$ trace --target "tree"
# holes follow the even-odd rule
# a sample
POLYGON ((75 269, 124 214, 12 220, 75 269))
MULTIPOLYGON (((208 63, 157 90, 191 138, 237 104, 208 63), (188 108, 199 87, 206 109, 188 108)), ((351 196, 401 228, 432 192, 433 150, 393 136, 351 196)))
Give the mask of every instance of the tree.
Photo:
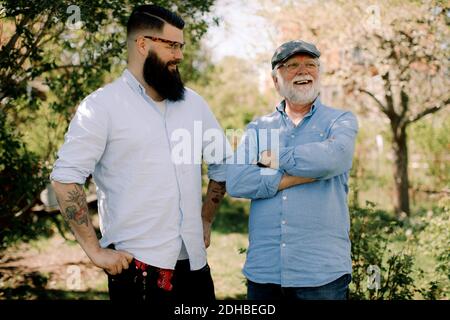
POLYGON ((396 212, 410 214, 409 191, 407 128, 427 115, 437 112, 450 104, 448 69, 448 59, 449 49, 444 46, 449 34, 446 21, 448 12, 436 4, 430 7, 413 8, 415 15, 408 15, 393 19, 388 28, 375 28, 372 33, 366 33, 355 43, 360 52, 364 64, 355 64, 352 69, 353 73, 366 80, 354 84, 356 89, 370 97, 376 104, 381 112, 387 116, 390 122, 395 161, 394 177, 396 189, 396 212), (367 67, 373 81, 378 83, 369 84, 367 80, 367 67))
MULTIPOLYGON (((45 0, 41 1, 15 0, 0 0, 0 133, 2 139, 0 145, 0 180, 1 184, 0 205, 0 249, 8 234, 13 234, 17 225, 26 225, 24 213, 31 207, 48 179, 48 166, 53 162, 58 145, 73 113, 80 100, 93 91, 116 76, 126 66, 125 51, 126 23, 132 8, 142 1, 137 0, 115 1, 111 0, 87 1, 45 0), (46 151, 42 152, 25 141, 26 135, 33 130, 37 131, 58 132, 59 136, 45 139, 46 151), (41 120, 42 114, 46 115, 45 121, 41 120)), ((162 5, 178 12, 186 20, 185 38, 191 48, 187 51, 185 62, 182 66, 188 79, 195 76, 194 60, 199 41, 206 31, 209 21, 206 16, 210 11, 214 0, 167 1, 161 0, 151 2, 162 5)))
POLYGON ((301 38, 316 43, 324 54, 325 70, 328 77, 327 81, 338 85, 345 94, 344 100, 354 104, 354 100, 362 102, 365 107, 359 110, 367 113, 369 108, 374 108, 386 116, 389 121, 392 138, 394 160, 395 212, 410 214, 408 162, 408 141, 407 130, 410 125, 421 120, 426 116, 445 108, 450 104, 448 66, 449 49, 448 45, 449 31, 449 8, 447 3, 442 1, 429 1, 422 5, 416 2, 382 1, 375 5, 358 1, 339 1, 328 3, 326 7, 303 1, 289 2, 281 1, 275 14, 268 16, 278 26, 277 33, 283 35, 281 41, 294 38, 301 38), (361 98, 365 95, 368 99, 361 98))

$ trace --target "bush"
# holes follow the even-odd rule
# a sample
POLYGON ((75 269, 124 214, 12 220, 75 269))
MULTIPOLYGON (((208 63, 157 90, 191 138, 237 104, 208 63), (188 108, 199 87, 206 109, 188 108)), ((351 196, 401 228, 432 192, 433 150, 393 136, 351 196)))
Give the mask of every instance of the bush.
POLYGON ((351 230, 353 273, 353 280, 350 287, 350 299, 359 299, 446 299, 450 298, 450 235, 448 231, 450 227, 450 202, 447 195, 431 210, 421 217, 407 218, 401 221, 384 211, 375 209, 375 204, 368 202, 365 208, 355 207, 351 208, 351 230), (422 268, 428 269, 426 273, 422 268), (417 266, 419 261, 421 268, 417 266))
POLYGON ((417 290, 412 277, 414 263, 414 259, 411 253, 407 253, 403 250, 395 253, 388 249, 388 245, 391 239, 396 236, 401 229, 401 223, 385 211, 375 209, 375 205, 368 201, 365 208, 355 207, 351 208, 351 230, 353 273, 353 279, 350 288, 350 299, 412 299, 417 290))
POLYGON ((450 198, 447 196, 440 200, 434 210, 428 211, 427 215, 421 219, 422 223, 426 223, 426 226, 418 237, 418 245, 432 257, 436 259, 436 264, 434 268, 435 279, 431 279, 426 288, 420 290, 421 294, 426 298, 431 299, 450 298, 450 216, 450 198))
POLYGON ((25 213, 35 201, 37 196, 44 187, 48 181, 48 170, 40 164, 37 156, 27 150, 26 147, 15 134, 9 125, 5 115, 0 112, 0 184, 2 187, 0 193, 0 251, 19 239, 26 239, 37 231, 43 230, 36 230, 31 217, 25 213))
POLYGON ((225 234, 232 233, 241 233, 248 234, 248 201, 243 200, 239 199, 234 199, 226 195, 223 200, 216 214, 215 219, 213 225, 213 230, 217 232, 225 234))

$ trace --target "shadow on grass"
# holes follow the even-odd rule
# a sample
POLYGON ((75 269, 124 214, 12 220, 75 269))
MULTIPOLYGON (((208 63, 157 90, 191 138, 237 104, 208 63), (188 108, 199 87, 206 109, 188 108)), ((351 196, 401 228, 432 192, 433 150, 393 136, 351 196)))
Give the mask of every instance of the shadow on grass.
POLYGON ((249 203, 250 202, 231 198, 226 196, 223 200, 217 213, 213 225, 213 230, 217 232, 226 234, 234 232, 237 233, 248 233, 248 217, 249 203))
POLYGON ((15 288, 7 288, 0 290, 0 298, 8 300, 109 300, 109 296, 107 292, 90 290, 84 291, 67 291, 63 290, 49 289, 33 287, 29 285, 22 285, 15 288))
POLYGON ((0 288, 0 299, 3 300, 77 300, 108 300, 110 295, 105 291, 88 290, 84 291, 76 290, 69 290, 51 289, 47 288, 49 277, 48 275, 38 272, 27 272, 29 273, 24 273, 19 277, 10 280, 16 280, 7 287, 0 288))
POLYGON ((239 300, 247 300, 247 295, 245 294, 238 294, 231 296, 227 296, 223 299, 224 301, 239 300))
MULTIPOLYGON (((72 290, 50 289, 46 287, 49 279, 48 276, 39 272, 31 272, 23 275, 23 280, 14 287, 5 287, 0 289, 0 300, 109 300, 109 295, 107 291, 92 290, 92 289, 84 291, 76 290, 72 290)), ((246 300, 246 294, 237 294, 224 297, 223 300, 229 301, 234 300, 246 300)))

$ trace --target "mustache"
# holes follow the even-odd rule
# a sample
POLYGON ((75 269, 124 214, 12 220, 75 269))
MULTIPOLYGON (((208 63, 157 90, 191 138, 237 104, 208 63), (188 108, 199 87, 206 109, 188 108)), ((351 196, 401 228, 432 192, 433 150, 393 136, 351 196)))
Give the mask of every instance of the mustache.
POLYGON ((175 59, 177 60, 172 60, 166 63, 167 68, 168 67, 172 65, 175 65, 176 66, 181 63, 181 59, 175 59))

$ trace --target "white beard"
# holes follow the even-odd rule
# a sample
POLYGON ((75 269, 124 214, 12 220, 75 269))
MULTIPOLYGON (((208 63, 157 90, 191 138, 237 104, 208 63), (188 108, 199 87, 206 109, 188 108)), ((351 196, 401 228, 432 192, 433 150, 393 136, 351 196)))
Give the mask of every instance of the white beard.
POLYGON ((281 96, 293 103, 298 104, 307 104, 311 103, 316 99, 319 94, 320 90, 320 77, 315 80, 310 76, 297 76, 288 83, 283 81, 285 80, 281 76, 277 76, 279 84, 279 92, 281 96), (311 85, 298 86, 293 84, 294 81, 298 81, 301 80, 313 80, 311 85))

